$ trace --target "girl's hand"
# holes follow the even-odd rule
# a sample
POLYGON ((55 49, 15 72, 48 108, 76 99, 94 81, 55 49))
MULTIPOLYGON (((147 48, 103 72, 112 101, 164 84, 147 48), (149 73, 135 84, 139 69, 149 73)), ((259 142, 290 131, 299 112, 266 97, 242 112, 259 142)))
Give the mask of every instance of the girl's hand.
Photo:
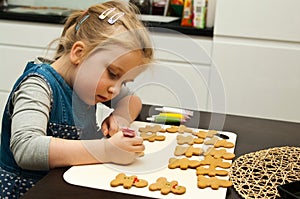
POLYGON ((81 142, 85 148, 93 158, 99 162, 103 163, 110 162, 120 164, 129 164, 133 162, 138 157, 140 153, 144 151, 145 147, 143 144, 143 138, 137 136, 133 137, 128 137, 124 136, 121 130, 108 139, 104 138, 100 140, 81 140, 81 142))
POLYGON ((111 115, 104 120, 101 127, 102 131, 104 136, 108 136, 106 135, 112 136, 120 130, 120 127, 127 127, 129 126, 129 122, 125 119, 119 116, 111 114, 111 115))
POLYGON ((133 137, 128 137, 124 136, 122 131, 119 131, 107 140, 113 145, 121 150, 129 152, 138 153, 142 152, 145 150, 145 146, 143 144, 143 138, 137 136, 133 137))

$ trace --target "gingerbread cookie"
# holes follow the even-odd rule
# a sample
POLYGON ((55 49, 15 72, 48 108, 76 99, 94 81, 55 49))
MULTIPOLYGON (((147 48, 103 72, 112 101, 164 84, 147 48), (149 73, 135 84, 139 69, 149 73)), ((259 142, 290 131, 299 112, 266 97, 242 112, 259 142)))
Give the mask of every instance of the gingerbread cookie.
POLYGON ((199 131, 197 132, 193 132, 192 134, 200 138, 205 139, 207 136, 207 132, 203 131, 199 131))
POLYGON ((200 161, 200 165, 205 166, 203 165, 208 165, 213 168, 219 167, 224 168, 230 168, 231 164, 229 162, 225 162, 220 158, 216 158, 212 156, 208 155, 207 157, 206 155, 204 159, 200 161))
POLYGON ((193 130, 189 128, 184 125, 181 125, 179 126, 177 131, 180 133, 186 133, 184 132, 189 133, 193 133, 193 130))
POLYGON ((186 170, 188 168, 195 168, 199 166, 200 164, 200 162, 196 160, 191 160, 187 158, 183 158, 179 159, 175 158, 171 158, 170 157, 169 162, 168 168, 172 169, 179 168, 183 170, 186 170))
POLYGON ((228 160, 232 160, 235 156, 235 154, 233 153, 227 152, 227 150, 226 149, 222 149, 218 150, 212 147, 211 147, 209 148, 208 148, 206 152, 204 154, 205 156, 209 156, 208 155, 212 156, 216 158, 220 158, 228 160))
POLYGON ((121 173, 117 175, 115 179, 111 181, 110 185, 113 187, 116 187, 122 185, 125 189, 129 189, 133 186, 140 188, 145 187, 149 184, 148 183, 147 181, 142 179, 138 179, 137 176, 127 176, 123 173, 121 173))
POLYGON ((184 194, 186 192, 186 188, 183 186, 179 186, 177 181, 173 181, 169 182, 165 177, 161 177, 157 179, 156 183, 154 183, 149 186, 149 190, 151 191, 155 191, 160 190, 163 195, 169 194, 170 192, 176 194, 184 194))
POLYGON ((218 175, 219 176, 226 176, 228 175, 228 171, 224 170, 219 170, 213 167, 206 168, 201 166, 199 167, 197 167, 196 172, 197 175, 207 175, 211 177, 218 175))
POLYGON ((198 183, 199 184, 197 184, 199 188, 203 189, 207 187, 211 187, 211 188, 216 190, 217 189, 221 187, 227 188, 228 187, 232 186, 232 182, 231 182, 228 180, 220 179, 216 177, 207 177, 200 175, 197 177, 198 183))
POLYGON ((177 126, 170 126, 172 127, 166 128, 166 131, 170 133, 174 133, 178 132, 178 128, 180 127, 177 126))
POLYGON ((192 134, 195 135, 199 137, 200 138, 204 138, 202 139, 209 138, 213 138, 215 134, 216 135, 218 132, 215 130, 209 130, 206 132, 207 131, 203 131, 199 130, 201 131, 195 132, 192 134))
POLYGON ((177 137, 177 143, 180 145, 187 144, 191 145, 196 144, 202 144, 204 141, 204 139, 200 138, 196 138, 190 135, 187 136, 179 135, 177 137))
POLYGON ((154 125, 152 126, 148 125, 144 126, 146 127, 140 127, 138 130, 141 132, 150 132, 154 133, 161 132, 165 132, 166 130, 159 125, 154 125))
POLYGON ((183 146, 176 146, 174 154, 176 156, 186 155, 184 156, 188 157, 192 157, 194 155, 201 155, 203 152, 204 151, 200 148, 196 148, 192 146, 187 146, 189 147, 183 146))
POLYGON ((220 140, 218 139, 220 138, 214 137, 208 140, 204 141, 204 144, 209 145, 213 145, 220 140))
POLYGON ((165 136, 161 135, 157 135, 157 133, 145 132, 141 132, 140 134, 140 138, 141 136, 144 140, 148 140, 150 142, 159 141, 163 141, 165 140, 165 136))
POLYGON ((215 130, 208 130, 207 133, 207 137, 210 138, 214 137, 217 133, 218 134, 219 133, 215 130))
POLYGON ((219 148, 219 147, 232 148, 234 147, 234 144, 231 142, 224 140, 218 140, 214 145, 214 147, 219 148))

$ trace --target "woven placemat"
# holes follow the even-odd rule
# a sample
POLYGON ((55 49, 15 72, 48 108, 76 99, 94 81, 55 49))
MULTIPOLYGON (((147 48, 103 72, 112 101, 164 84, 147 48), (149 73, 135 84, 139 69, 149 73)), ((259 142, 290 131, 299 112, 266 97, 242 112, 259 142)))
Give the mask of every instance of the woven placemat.
POLYGON ((243 197, 249 199, 274 199, 279 195, 277 191, 277 186, 283 184, 295 181, 300 180, 300 147, 287 147, 277 147, 259 151, 243 155, 236 159, 232 164, 229 174, 230 180, 231 180, 236 191, 243 197))

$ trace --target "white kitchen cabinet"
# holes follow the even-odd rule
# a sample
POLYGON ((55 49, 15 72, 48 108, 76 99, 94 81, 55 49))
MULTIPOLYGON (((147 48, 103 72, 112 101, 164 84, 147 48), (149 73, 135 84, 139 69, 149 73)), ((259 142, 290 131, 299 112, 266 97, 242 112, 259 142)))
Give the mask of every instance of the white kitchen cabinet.
POLYGON ((0 90, 3 91, 9 92, 14 83, 17 78, 23 71, 28 61, 32 61, 38 56, 47 56, 51 57, 53 55, 54 51, 53 47, 49 49, 49 44, 60 35, 62 26, 54 25, 50 24, 36 23, 22 22, 14 21, 0 20, 0 57, 1 61, 0 74, 0 90))
POLYGON ((222 79, 225 96, 225 106, 224 108, 227 113, 250 116, 291 121, 300 121, 300 106, 300 47, 298 48, 276 45, 266 45, 257 44, 253 41, 248 42, 234 41, 229 42, 215 41, 213 55, 216 67, 222 79))
POLYGON ((299 10, 300 4, 299 0, 244 0, 240 1, 234 0, 217 0, 216 13, 215 20, 214 35, 221 35, 229 37, 236 37, 260 39, 285 41, 300 42, 300 28, 299 24, 300 14, 299 10))
MULTIPOLYGON (((297 8, 300 2, 296 0, 289 0, 284 2, 276 0, 253 1, 253 0, 238 1, 230 0, 217 0, 212 56, 215 66, 211 73, 210 84, 210 90, 219 93, 218 97, 225 100, 223 102, 223 107, 219 107, 220 112, 271 119, 300 122, 300 103, 299 101, 300 95, 300 27, 298 23, 300 20, 300 14, 297 8)), ((209 109, 215 108, 210 97, 209 99, 209 109)))
POLYGON ((191 37, 170 30, 166 30, 163 32, 151 32, 151 37, 155 50, 155 63, 146 71, 137 78, 133 83, 129 83, 128 86, 137 93, 145 104, 152 104, 166 106, 171 106, 199 110, 206 110, 207 108, 209 74, 211 61, 210 57, 212 44, 212 39, 203 37, 191 37))
POLYGON ((153 42, 153 45, 155 49, 155 58, 158 60, 164 60, 173 62, 190 63, 195 63, 203 65, 209 66, 211 62, 212 38, 197 36, 189 36, 172 30, 168 30, 160 28, 155 28, 156 32, 151 32, 151 38, 153 42), (158 31, 160 30, 164 33, 158 31))
POLYGON ((62 31, 62 25, 50 24, 31 22, 27 22, 8 20, 0 20, 0 44, 7 45, 30 47, 34 48, 47 49, 49 44, 53 41, 59 37, 62 31))
POLYGON ((206 110, 207 108, 208 83, 209 73, 209 67, 201 66, 202 65, 176 63, 172 62, 163 61, 159 61, 151 66, 146 71, 136 78, 134 82, 127 84, 138 96, 141 96, 143 103, 148 104, 152 104, 164 106, 169 106, 178 107, 197 110, 206 110))

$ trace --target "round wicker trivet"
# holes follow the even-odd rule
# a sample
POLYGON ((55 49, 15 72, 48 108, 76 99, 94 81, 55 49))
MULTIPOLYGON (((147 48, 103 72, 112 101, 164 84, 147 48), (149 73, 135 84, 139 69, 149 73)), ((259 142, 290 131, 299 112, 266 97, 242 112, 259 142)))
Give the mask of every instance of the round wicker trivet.
POLYGON ((277 147, 259 151, 250 153, 245 155, 241 156, 234 161, 230 169, 229 176, 231 180, 236 191, 243 197, 249 199, 256 199, 265 198, 274 199, 279 195, 277 191, 277 186, 286 183, 295 181, 300 180, 300 147, 277 147))

